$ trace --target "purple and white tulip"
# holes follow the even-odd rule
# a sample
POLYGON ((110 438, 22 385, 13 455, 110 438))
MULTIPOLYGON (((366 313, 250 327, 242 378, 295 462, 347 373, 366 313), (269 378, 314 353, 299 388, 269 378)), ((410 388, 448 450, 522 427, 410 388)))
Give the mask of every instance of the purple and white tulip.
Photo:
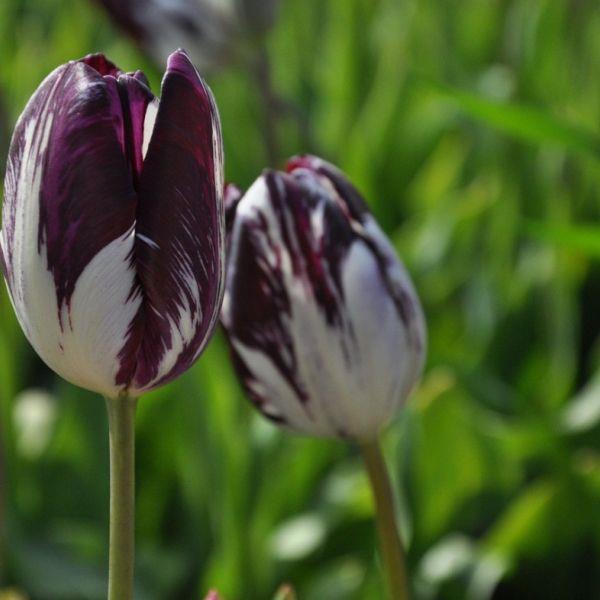
POLYGON ((187 48, 193 60, 202 70, 217 69, 232 61, 237 48, 245 43, 249 37, 268 29, 274 23, 279 0, 94 0, 102 5, 113 20, 122 30, 132 37, 151 58, 159 62, 172 46, 183 45, 187 48))
POLYGON ((154 97, 142 72, 123 73, 102 55, 92 55, 60 66, 41 83, 18 121, 11 143, 6 174, 0 256, 12 303, 23 330, 35 350, 52 369, 70 382, 113 398, 124 392, 136 396, 171 380, 190 367, 205 346, 217 322, 224 284, 224 226, 222 141, 219 117, 212 95, 183 50, 170 55, 159 100, 154 97))
POLYGON ((228 218, 232 223, 225 297, 221 315, 239 377, 253 402, 268 418, 296 430, 313 435, 371 440, 403 404, 421 373, 425 354, 426 336, 423 312, 411 281, 389 241, 372 216, 358 192, 336 167, 318 158, 304 155, 288 162, 287 173, 266 170, 239 201, 228 206, 228 218))

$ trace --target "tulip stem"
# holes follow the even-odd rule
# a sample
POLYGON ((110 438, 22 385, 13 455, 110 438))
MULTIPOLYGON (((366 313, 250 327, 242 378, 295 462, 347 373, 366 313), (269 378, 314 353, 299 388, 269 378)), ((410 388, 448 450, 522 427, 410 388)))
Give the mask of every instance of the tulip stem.
POLYGON ((373 441, 362 443, 361 448, 372 490, 375 505, 377 526, 380 540, 381 554, 384 569, 387 575, 388 591, 390 600, 408 600, 408 581, 405 564, 405 558, 395 516, 393 491, 378 439, 373 441))
POLYGON ((7 553, 7 496, 6 492, 7 488, 7 480, 5 468, 4 439, 2 427, 2 423, 0 421, 0 586, 4 586, 6 573, 7 553))
POLYGON ((133 600, 135 495, 135 478, 134 474, 135 454, 135 421, 136 399, 125 395, 114 399, 105 399, 108 411, 110 447, 110 521, 109 566, 108 600, 133 600))

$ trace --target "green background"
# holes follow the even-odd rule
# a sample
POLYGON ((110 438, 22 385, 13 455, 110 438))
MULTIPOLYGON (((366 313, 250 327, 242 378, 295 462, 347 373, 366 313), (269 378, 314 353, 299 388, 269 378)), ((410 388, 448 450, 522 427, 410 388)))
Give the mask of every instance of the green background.
MULTIPOLYGON (((294 110, 271 116, 279 130, 281 157, 309 150, 339 164, 359 187, 410 270, 427 314, 430 345, 426 372, 407 409, 384 435, 386 453, 399 491, 398 510, 408 548, 415 599, 600 599, 600 202, 600 8, 595 0, 283 0, 279 19, 267 39, 274 89, 294 110)), ((197 599, 214 586, 229 600, 268 600, 281 582, 292 581, 301 600, 372 599, 382 598, 369 491, 355 447, 340 442, 314 440, 282 433, 254 413, 236 382, 220 332, 195 366, 179 380, 140 400, 137 422, 137 582, 139 599, 197 599)), ((55 377, 33 353, 17 325, 4 288, 0 293, 0 522, 2 553, 0 588, 38 600, 104 597, 108 524, 108 454, 105 409, 102 400, 55 377)), ((10 131, 29 96, 47 73, 66 60, 100 49, 127 71, 143 67, 158 93, 161 72, 93 6, 81 0, 1 0, 0 5, 0 165, 4 165, 10 131)), ((267 164, 263 105, 254 79, 243 60, 208 77, 220 108, 224 131, 227 179, 247 187, 267 164)))

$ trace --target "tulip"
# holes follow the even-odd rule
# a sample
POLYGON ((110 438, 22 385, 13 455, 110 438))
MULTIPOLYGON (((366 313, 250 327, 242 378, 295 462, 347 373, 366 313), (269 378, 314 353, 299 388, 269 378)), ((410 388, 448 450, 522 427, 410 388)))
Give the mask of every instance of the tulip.
POLYGON ((192 365, 208 341, 218 318, 224 283, 224 225, 222 144, 219 118, 212 95, 183 50, 170 55, 160 100, 154 97, 142 72, 124 73, 102 55, 91 55, 56 68, 42 83, 28 103, 15 128, 9 152, 6 175, 0 253, 1 262, 13 306, 24 333, 41 358, 64 379, 106 396, 109 417, 111 468, 111 509, 109 577, 109 599, 132 599, 133 574, 134 466, 134 416, 137 397, 177 377, 192 365))
POLYGON ((300 156, 289 161, 286 172, 266 171, 240 199, 232 190, 227 208, 229 254, 225 296, 221 318, 231 349, 234 366, 249 397, 266 418, 304 434, 355 440, 362 450, 373 489, 384 562, 388 573, 390 598, 398 599, 408 597, 403 556, 394 516, 391 488, 378 442, 379 431, 403 406, 422 371, 426 343, 425 324, 420 302, 407 273, 393 247, 369 211, 364 200, 340 170, 315 156, 300 156))
POLYGON ((9 153, 0 244, 3 267, 14 308, 26 336, 41 358, 66 380, 112 398, 124 393, 136 397, 173 379, 191 366, 206 344, 218 317, 224 278, 224 208, 222 200, 222 156, 219 118, 212 96, 183 51, 170 55, 160 101, 153 96, 142 72, 125 74, 99 54, 63 65, 47 77, 30 100, 15 129, 9 153))
POLYGON ((338 169, 316 157, 301 157, 289 161, 287 173, 266 171, 237 203, 233 218, 228 207, 228 220, 232 221, 226 290, 221 319, 228 336, 238 374, 255 405, 270 419, 310 435, 371 440, 404 403, 422 370, 425 346, 425 327, 420 303, 404 267, 360 196, 338 169))
POLYGON ((162 0, 94 0, 102 6, 119 27, 129 35, 156 61, 161 61, 163 56, 173 45, 182 44, 189 49, 192 58, 203 70, 220 68, 233 60, 236 51, 245 41, 266 30, 273 24, 279 0, 180 0, 176 2, 166 2, 162 0))

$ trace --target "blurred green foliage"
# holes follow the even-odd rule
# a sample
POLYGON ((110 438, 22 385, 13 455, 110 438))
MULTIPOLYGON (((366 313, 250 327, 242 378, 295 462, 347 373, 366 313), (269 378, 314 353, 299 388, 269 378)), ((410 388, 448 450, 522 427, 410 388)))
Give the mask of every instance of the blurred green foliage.
MULTIPOLYGON (((384 438, 400 496, 398 505, 417 599, 600 598, 600 130, 600 8, 595 0, 282 0, 281 18, 267 40, 275 90, 293 109, 278 124, 284 155, 310 150, 338 163, 360 187, 412 273, 428 315, 430 346, 427 371, 407 410, 384 438)), ((382 597, 369 493, 356 450, 340 443, 290 436, 262 421, 247 404, 233 374, 219 334, 196 366, 178 381, 142 399, 139 406, 137 485, 138 598, 143 599, 199 598, 213 586, 229 600, 270 599, 282 581, 292 581, 301 600, 373 599, 382 597)), ((34 600, 96 599, 104 596, 108 526, 108 465, 107 428, 103 401, 56 378, 37 358, 18 329, 6 292, 0 294, 0 416, 2 460, 0 471, 0 588, 20 590, 34 600)), ((0 146, 3 166, 10 130, 31 93, 50 70, 69 59, 101 49, 127 70, 144 67, 157 91, 161 73, 110 25, 104 14, 83 0, 3 0, 0 4, 0 146)), ((247 187, 267 164, 260 93, 246 65, 239 64, 209 77, 223 117, 228 179, 247 187)))

